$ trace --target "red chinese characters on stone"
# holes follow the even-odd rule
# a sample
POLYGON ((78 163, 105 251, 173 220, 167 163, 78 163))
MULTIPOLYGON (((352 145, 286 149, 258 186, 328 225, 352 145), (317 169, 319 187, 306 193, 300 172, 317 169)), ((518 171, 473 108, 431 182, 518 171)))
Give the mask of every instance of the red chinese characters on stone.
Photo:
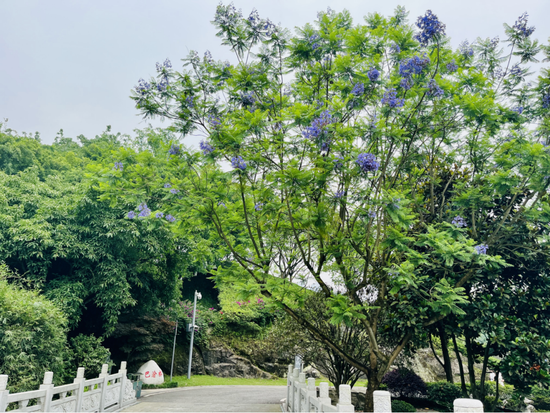
POLYGON ((157 375, 157 372, 155 371, 153 371, 152 376, 154 379, 157 375))
POLYGON ((151 372, 147 371, 145 373, 145 378, 149 378, 150 377, 150 373, 151 372))
POLYGON ((159 377, 163 375, 162 371, 159 371, 159 377))

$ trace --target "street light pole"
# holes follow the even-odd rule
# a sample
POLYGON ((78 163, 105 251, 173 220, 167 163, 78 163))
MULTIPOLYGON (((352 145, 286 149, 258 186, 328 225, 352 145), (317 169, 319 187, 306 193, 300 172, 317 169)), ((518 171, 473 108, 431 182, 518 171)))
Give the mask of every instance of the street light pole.
POLYGON ((193 314, 191 327, 191 336, 189 352, 189 356, 188 371, 187 378, 190 379, 191 375, 191 368, 192 358, 193 346, 194 336, 195 326, 196 306, 197 298, 200 299, 202 298, 202 295, 196 291, 195 290, 194 299, 193 314))
POLYGON ((176 340, 178 325, 178 320, 176 320, 175 332, 174 334, 173 349, 172 360, 171 364, 170 381, 172 381, 173 368, 174 364, 174 358, 175 352, 176 340))

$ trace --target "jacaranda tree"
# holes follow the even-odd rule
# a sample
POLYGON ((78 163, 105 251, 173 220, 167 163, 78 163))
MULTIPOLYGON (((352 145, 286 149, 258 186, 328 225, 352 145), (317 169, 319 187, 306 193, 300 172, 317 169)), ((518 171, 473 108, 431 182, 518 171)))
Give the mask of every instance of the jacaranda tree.
MULTIPOLYGON (((259 16, 255 10, 246 18, 232 6, 218 5, 214 21, 220 39, 236 54, 234 63, 215 61, 207 51, 202 58, 194 51, 185 59, 183 71, 176 71, 168 60, 157 65, 158 77, 139 81, 132 96, 144 117, 163 117, 185 135, 202 133, 201 153, 189 152, 175 142, 167 150, 167 169, 161 173, 140 162, 131 151, 122 151, 114 169, 104 169, 100 184, 107 197, 135 200, 136 209, 128 213, 128 219, 148 219, 152 225, 171 225, 181 233, 208 228, 223 242, 222 254, 232 262, 216 270, 218 279, 240 285, 246 294, 262 294, 284 310, 325 345, 368 376, 367 410, 372 411, 372 393, 401 351, 423 333, 424 329, 452 314, 463 314, 462 306, 467 300, 464 287, 472 288, 487 274, 498 274, 507 265, 499 255, 510 236, 509 224, 525 220, 541 246, 547 242, 549 214, 547 191, 550 173, 549 157, 545 147, 549 137, 550 75, 543 71, 539 81, 529 83, 527 64, 535 61, 542 48, 534 39, 525 14, 506 30, 509 55, 504 56, 498 38, 462 44, 454 51, 445 35, 445 26, 430 10, 412 26, 403 7, 397 9, 394 16, 368 15, 364 24, 353 24, 349 12, 323 12, 293 35, 259 16), (332 323, 352 325, 358 319, 369 338, 368 354, 359 357, 346 351, 297 311, 307 297, 306 290, 295 287, 297 280, 322 293, 332 323)), ((541 369, 548 369, 547 361, 540 360, 541 369)))

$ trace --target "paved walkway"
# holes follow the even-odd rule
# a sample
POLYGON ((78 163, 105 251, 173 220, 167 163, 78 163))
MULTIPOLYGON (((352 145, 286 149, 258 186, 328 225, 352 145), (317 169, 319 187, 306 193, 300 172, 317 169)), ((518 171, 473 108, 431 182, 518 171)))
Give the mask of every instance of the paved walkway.
POLYGON ((286 397, 286 386, 201 386, 199 387, 187 387, 171 389, 162 389, 144 390, 137 404, 125 408, 121 412, 246 412, 281 412, 280 400, 286 397))

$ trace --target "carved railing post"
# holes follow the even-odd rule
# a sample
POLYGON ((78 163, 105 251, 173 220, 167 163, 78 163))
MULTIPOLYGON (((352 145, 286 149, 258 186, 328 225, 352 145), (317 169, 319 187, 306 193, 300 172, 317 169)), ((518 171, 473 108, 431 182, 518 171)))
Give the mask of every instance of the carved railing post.
POLYGON ((306 384, 305 373, 300 372, 302 373, 299 373, 298 384, 298 399, 297 408, 296 412, 301 412, 305 411, 304 405, 305 403, 305 398, 306 398, 304 394, 306 388, 306 384))
POLYGON ((319 401, 323 404, 329 405, 331 404, 331 400, 329 396, 329 384, 326 382, 321 382, 319 386, 319 401))
POLYGON ((293 392, 292 385, 293 367, 292 363, 288 365, 287 380, 287 395, 286 402, 284 406, 285 413, 289 411, 289 407, 293 405, 292 400, 293 392))
POLYGON ((79 383, 79 387, 77 391, 76 407, 75 410, 77 412, 81 412, 84 393, 84 384, 85 378, 84 376, 85 370, 82 366, 77 369, 77 375, 75 379, 74 378, 73 383, 79 383))
POLYGON ((351 385, 339 385, 339 400, 337 406, 338 412, 354 412, 354 407, 351 401, 351 385))
POLYGON ((5 412, 7 408, 8 403, 7 401, 9 393, 9 390, 7 390, 8 376, 9 375, 0 375, 0 412, 5 412))
POLYGON ((315 384, 315 378, 308 378, 307 381, 307 394, 305 411, 308 412, 310 411, 310 399, 316 398, 317 394, 315 384))
POLYGON ((54 386, 53 383, 53 372, 46 372, 44 375, 43 384, 40 385, 39 390, 46 390, 46 393, 44 397, 40 398, 41 410, 42 412, 46 412, 50 411, 50 407, 52 396, 52 390, 54 386))
POLYGON ((293 403, 291 406, 292 412, 298 412, 299 406, 299 401, 300 399, 298 382, 299 378, 300 371, 298 368, 294 368, 293 373, 293 403))
POLYGON ((119 372, 121 374, 120 383, 119 404, 119 408, 122 408, 124 400, 125 392, 126 388, 127 376, 126 377, 127 369, 126 371, 127 362, 122 360, 119 372))
POLYGON ((107 387, 109 373, 108 375, 108 364, 103 364, 102 367, 100 375, 99 373, 99 378, 103 378, 103 381, 101 385, 100 402, 99 410, 100 412, 104 411, 105 406, 105 402, 107 387))
POLYGON ((384 413, 388 412, 391 413, 391 393, 388 391, 376 390, 373 394, 374 413, 384 413))

